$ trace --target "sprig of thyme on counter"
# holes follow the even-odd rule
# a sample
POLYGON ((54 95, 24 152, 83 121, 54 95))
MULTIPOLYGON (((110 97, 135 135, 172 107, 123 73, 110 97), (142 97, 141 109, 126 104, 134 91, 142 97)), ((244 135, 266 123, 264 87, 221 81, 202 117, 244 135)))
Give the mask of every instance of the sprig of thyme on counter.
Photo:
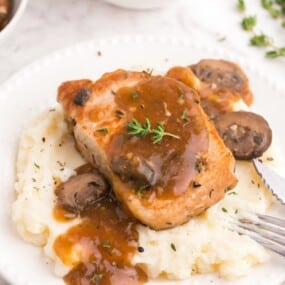
POLYGON ((137 136, 144 137, 147 135, 152 134, 152 140, 153 144, 156 144, 162 141, 163 137, 167 136, 172 137, 176 139, 180 139, 180 137, 174 134, 165 131, 164 126, 160 123, 158 123, 156 128, 152 129, 150 120, 147 117, 146 120, 145 124, 142 124, 135 119, 132 119, 132 121, 127 123, 128 133, 129 135, 133 136, 137 136))
MULTIPOLYGON (((265 47, 272 48, 265 53, 265 57, 273 59, 279 57, 285 57, 285 47, 275 47, 273 39, 262 33, 257 35, 254 30, 256 26, 257 20, 256 16, 245 16, 241 22, 241 26, 243 30, 253 33, 250 39, 250 45, 258 47, 265 47)), ((285 0, 261 0, 261 6, 265 9, 270 13, 273 18, 283 18, 282 26, 285 26, 285 0)), ((245 13, 246 11, 246 4, 244 0, 237 0, 237 7, 240 12, 245 13)))

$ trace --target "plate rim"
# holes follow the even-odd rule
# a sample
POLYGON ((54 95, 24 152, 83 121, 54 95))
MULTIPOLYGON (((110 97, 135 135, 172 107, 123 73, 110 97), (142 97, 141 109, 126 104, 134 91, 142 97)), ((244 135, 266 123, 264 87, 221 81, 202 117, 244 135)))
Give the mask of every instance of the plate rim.
MULTIPOLYGON (((21 68, 7 79, 0 85, 0 95, 2 100, 5 100, 13 90, 31 78, 35 74, 39 72, 46 67, 71 55, 81 54, 86 50, 100 49, 107 45, 109 46, 124 45, 129 43, 136 44, 148 44, 153 43, 166 44, 174 46, 179 46, 188 47, 191 49, 200 49, 211 52, 222 58, 236 62, 247 68, 249 73, 254 74, 269 85, 277 95, 281 95, 283 98, 284 89, 275 82, 262 70, 255 66, 254 61, 238 54, 224 47, 216 45, 213 41, 209 44, 201 41, 192 41, 181 37, 149 34, 145 35, 139 34, 137 35, 124 35, 104 37, 81 42, 59 49, 49 54, 44 56, 21 68)), ((8 281, 12 284, 19 285, 34 285, 34 283, 21 276, 18 275, 11 265, 5 263, 5 259, 0 255, 0 274, 8 281)))

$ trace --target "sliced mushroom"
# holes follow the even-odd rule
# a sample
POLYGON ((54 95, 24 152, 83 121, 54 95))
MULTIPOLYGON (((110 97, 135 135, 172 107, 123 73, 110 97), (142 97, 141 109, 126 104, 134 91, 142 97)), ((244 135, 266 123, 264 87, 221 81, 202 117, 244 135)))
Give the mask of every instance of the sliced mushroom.
POLYGON ((133 155, 130 153, 125 156, 121 156, 115 157, 112 161, 112 168, 115 173, 120 176, 121 180, 126 182, 128 181, 132 181, 139 185, 155 185, 157 180, 155 171, 152 166, 150 162, 146 161, 146 160, 133 155))
POLYGON ((219 133, 226 145, 232 152, 235 158, 243 160, 249 160, 253 158, 261 156, 263 152, 267 150, 271 143, 272 139, 272 132, 266 120, 261 116, 251 112, 241 111, 236 112, 231 112, 225 113, 220 115, 215 118, 214 122, 219 133))
POLYGON ((55 192, 58 198, 58 202, 59 206, 65 210, 76 214, 80 214, 86 209, 91 206, 99 200, 107 195, 109 187, 107 182, 101 174, 94 170, 92 172, 84 173, 76 175, 71 177, 65 182, 60 185, 56 188, 55 192))
POLYGON ((214 90, 226 90, 230 92, 236 93, 240 95, 247 105, 251 104, 253 100, 253 96, 249 88, 249 85, 247 77, 241 68, 236 64, 230 61, 210 59, 205 59, 194 65, 190 66, 193 71, 198 78, 203 82, 207 84, 214 90))

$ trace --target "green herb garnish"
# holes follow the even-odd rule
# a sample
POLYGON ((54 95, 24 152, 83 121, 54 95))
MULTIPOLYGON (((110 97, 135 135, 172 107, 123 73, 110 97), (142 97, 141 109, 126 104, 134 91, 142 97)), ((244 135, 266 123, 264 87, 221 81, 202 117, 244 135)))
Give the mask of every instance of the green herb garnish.
POLYGON ((180 137, 171 133, 167 132, 165 132, 164 127, 161 123, 157 123, 157 128, 153 129, 151 128, 151 124, 149 119, 147 117, 145 124, 143 125, 140 123, 135 119, 134 119, 130 122, 127 123, 127 127, 129 131, 128 134, 132 136, 137 136, 144 137, 149 134, 153 134, 152 140, 153 144, 160 143, 164 136, 169 136, 178 139, 180 139, 180 137))
POLYGON ((103 242, 103 246, 102 244, 103 248, 110 248, 111 247, 110 244, 108 240, 104 240, 103 242))
POLYGON ((185 91, 180 87, 178 87, 179 95, 179 99, 184 99, 185 95, 185 91))
POLYGON ((39 169, 40 169, 40 166, 36 163, 34 163, 34 166, 39 169))
POLYGON ((150 184, 146 184, 141 186, 136 190, 138 191, 136 191, 139 196, 143 196, 145 192, 145 190, 149 189, 151 186, 150 184))
POLYGON ((99 285, 103 278, 103 274, 100 273, 100 274, 97 273, 93 275, 90 280, 96 284, 97 285, 99 285))
POLYGON ((275 50, 273 50, 266 52, 266 57, 269 58, 273 59, 278 57, 285 56, 285 47, 281 48, 279 48, 275 50))
POLYGON ((181 117, 182 120, 187 121, 188 119, 188 115, 187 110, 184 110, 181 117))
MULTIPOLYGON (((279 48, 274 45, 274 41, 265 34, 257 34, 254 30, 258 19, 254 16, 247 16, 242 19, 241 25, 244 30, 252 33, 252 37, 250 39, 250 45, 258 47, 271 47, 272 49, 265 52, 265 57, 272 59, 285 56, 284 49, 283 47, 279 48)), ((276 19, 281 19, 281 26, 285 28, 285 0, 260 0, 263 8, 268 11, 271 16, 276 19)), ((240 11, 245 13, 246 7, 244 0, 238 0, 237 4, 240 11)))
POLYGON ((223 207, 222 210, 225 214, 226 213, 229 211, 227 209, 223 207))
POLYGON ((271 45, 271 40, 264 34, 259 34, 261 35, 256 35, 251 38, 250 41, 251 45, 256 46, 262 47, 266 47, 271 45))
POLYGON ((132 99, 137 99, 138 97, 138 92, 136 91, 132 91, 131 94, 132 99))
POLYGON ((239 10, 242 12, 244 12, 246 10, 246 6, 244 0, 238 0, 238 1, 237 5, 239 10))
MULTIPOLYGON (((282 9, 276 8, 275 7, 274 2, 270 0, 261 0, 262 7, 268 11, 270 15, 274 18, 279 18, 282 14, 282 9)), ((276 1, 277 4, 282 5, 281 1, 276 1)))
POLYGON ((104 134, 105 137, 108 133, 108 129, 106 128, 100 128, 102 129, 97 129, 96 132, 99 132, 104 134))
POLYGON ((167 132, 165 132, 164 127, 162 124, 158 123, 157 128, 152 130, 153 136, 153 144, 155 144, 161 142, 161 140, 162 140, 164 136, 168 136, 178 139, 180 139, 180 137, 171 133, 167 132))
POLYGON ((247 31, 252 31, 256 24, 256 16, 250 16, 243 18, 243 19, 241 23, 242 28, 247 31))
POLYGON ((176 252, 176 247, 174 243, 170 243, 172 244, 170 245, 172 250, 176 252))
POLYGON ((130 122, 127 123, 127 127, 129 131, 128 134, 134 136, 139 136, 143 137, 147 135, 151 132, 151 124, 148 118, 146 119, 146 123, 143 125, 140 123, 135 119, 134 119, 130 122))

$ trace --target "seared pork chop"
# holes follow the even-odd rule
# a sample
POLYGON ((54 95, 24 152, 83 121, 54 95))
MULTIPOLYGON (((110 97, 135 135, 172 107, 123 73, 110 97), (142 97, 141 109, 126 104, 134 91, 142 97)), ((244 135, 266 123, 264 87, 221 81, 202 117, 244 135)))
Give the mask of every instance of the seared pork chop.
POLYGON ((240 67, 236 64, 230 61, 210 59, 206 59, 187 67, 176 67, 172 68, 168 71, 167 76, 175 78, 183 82, 187 85, 200 92, 201 98, 201 103, 205 112, 207 113, 210 118, 215 118, 218 114, 226 112, 234 111, 234 105, 238 100, 242 99, 248 106, 252 104, 253 99, 253 95, 249 87, 248 78, 240 67))
POLYGON ((118 70, 104 75, 97 81, 83 80, 66 82, 61 85, 58 92, 58 101, 62 105, 66 117, 71 126, 78 149, 84 157, 88 161, 100 170, 110 181, 117 198, 128 211, 141 222, 157 230, 169 228, 185 223, 192 217, 199 214, 224 197, 225 191, 234 187, 237 181, 234 172, 235 161, 229 149, 225 147, 214 126, 200 106, 199 97, 194 90, 174 79, 160 76, 152 76, 145 72, 129 72, 122 70, 118 70))

